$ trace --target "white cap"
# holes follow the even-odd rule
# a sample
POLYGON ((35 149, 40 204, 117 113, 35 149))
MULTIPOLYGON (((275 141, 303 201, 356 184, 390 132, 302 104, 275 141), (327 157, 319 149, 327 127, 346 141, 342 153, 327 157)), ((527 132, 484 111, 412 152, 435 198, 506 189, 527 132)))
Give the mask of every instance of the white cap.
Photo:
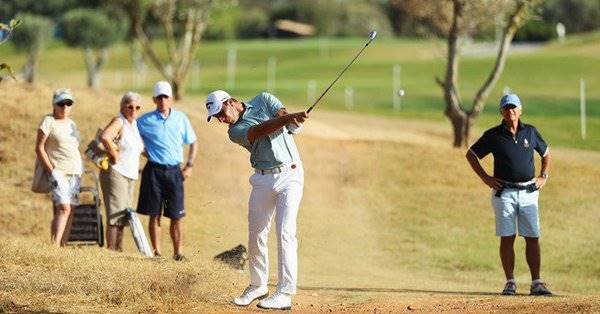
POLYGON ((218 90, 211 92, 208 96, 206 100, 206 107, 208 112, 208 116, 207 121, 210 121, 211 117, 216 114, 220 112, 222 107, 222 103, 232 98, 228 93, 222 90, 218 90))
POLYGON ((152 97, 157 97, 161 95, 165 95, 169 97, 172 97, 172 89, 170 83, 166 81, 160 81, 155 84, 154 89, 154 96, 152 97))
POLYGON ((73 102, 75 101, 69 89, 58 89, 53 93, 53 97, 52 104, 55 105, 65 100, 69 100, 73 102))

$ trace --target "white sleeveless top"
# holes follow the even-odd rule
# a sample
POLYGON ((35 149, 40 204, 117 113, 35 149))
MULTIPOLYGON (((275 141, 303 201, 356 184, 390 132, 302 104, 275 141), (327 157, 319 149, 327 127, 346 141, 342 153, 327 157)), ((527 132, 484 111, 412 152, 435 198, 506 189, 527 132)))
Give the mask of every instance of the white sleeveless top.
POLYGON ((122 114, 117 118, 121 121, 122 127, 121 136, 118 143, 119 155, 120 157, 118 162, 111 167, 115 170, 126 177, 134 180, 138 180, 139 164, 140 155, 144 149, 144 145, 138 129, 136 119, 131 124, 122 114))

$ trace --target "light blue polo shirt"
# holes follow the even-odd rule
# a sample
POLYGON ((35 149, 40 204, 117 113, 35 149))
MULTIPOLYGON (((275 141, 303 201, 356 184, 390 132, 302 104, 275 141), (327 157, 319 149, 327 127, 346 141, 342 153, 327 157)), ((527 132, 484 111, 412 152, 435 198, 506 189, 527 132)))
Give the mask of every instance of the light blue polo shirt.
POLYGON ((183 161, 183 144, 193 144, 196 140, 196 135, 187 117, 184 113, 171 108, 169 116, 165 119, 158 110, 146 113, 140 117, 137 121, 139 132, 142 138, 150 161, 164 165, 180 165, 183 161))
POLYGON ((248 139, 248 131, 250 127, 261 123, 275 117, 278 110, 284 107, 282 103, 274 96, 268 93, 264 92, 255 97, 245 105, 246 108, 239 120, 230 126, 228 132, 230 140, 244 147, 251 153, 250 160, 252 167, 258 169, 270 169, 284 164, 299 163, 300 159, 293 137, 289 135, 285 127, 280 129, 269 135, 257 138, 252 144, 248 139))

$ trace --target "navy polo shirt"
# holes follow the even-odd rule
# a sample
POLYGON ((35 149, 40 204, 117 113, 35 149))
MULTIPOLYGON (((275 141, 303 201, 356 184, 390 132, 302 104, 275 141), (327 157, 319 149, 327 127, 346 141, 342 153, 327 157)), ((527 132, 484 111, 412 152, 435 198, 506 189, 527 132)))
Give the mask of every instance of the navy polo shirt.
POLYGON ((470 151, 480 159, 492 152, 494 159, 494 177, 509 182, 523 182, 528 181, 535 177, 535 167, 533 155, 534 150, 542 157, 546 154, 548 147, 538 131, 534 126, 522 123, 519 121, 517 129, 516 136, 514 137, 507 126, 503 122, 499 125, 486 131, 478 141, 471 146, 470 151))

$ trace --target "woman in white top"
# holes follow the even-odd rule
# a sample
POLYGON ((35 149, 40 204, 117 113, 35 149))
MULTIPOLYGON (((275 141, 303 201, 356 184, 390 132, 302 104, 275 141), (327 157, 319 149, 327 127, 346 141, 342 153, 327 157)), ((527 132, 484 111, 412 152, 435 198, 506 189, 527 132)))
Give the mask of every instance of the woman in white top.
POLYGON ((102 133, 100 139, 106 149, 110 159, 109 169, 100 171, 100 181, 103 192, 103 196, 106 209, 107 221, 106 239, 108 249, 122 251, 123 228, 128 223, 126 208, 133 208, 133 197, 135 182, 138 178, 140 154, 144 151, 144 145, 138 130, 136 120, 141 108, 141 96, 133 92, 127 92, 122 98, 120 104, 120 115, 112 119, 102 133))
POLYGON ((69 117, 74 99, 69 89, 58 89, 53 94, 53 113, 44 116, 37 132, 36 151, 37 158, 49 174, 53 204, 53 219, 51 225, 51 239, 56 246, 63 246, 67 241, 72 220, 72 208, 79 204, 80 179, 82 172, 82 162, 79 147, 80 136, 76 125, 69 117))

